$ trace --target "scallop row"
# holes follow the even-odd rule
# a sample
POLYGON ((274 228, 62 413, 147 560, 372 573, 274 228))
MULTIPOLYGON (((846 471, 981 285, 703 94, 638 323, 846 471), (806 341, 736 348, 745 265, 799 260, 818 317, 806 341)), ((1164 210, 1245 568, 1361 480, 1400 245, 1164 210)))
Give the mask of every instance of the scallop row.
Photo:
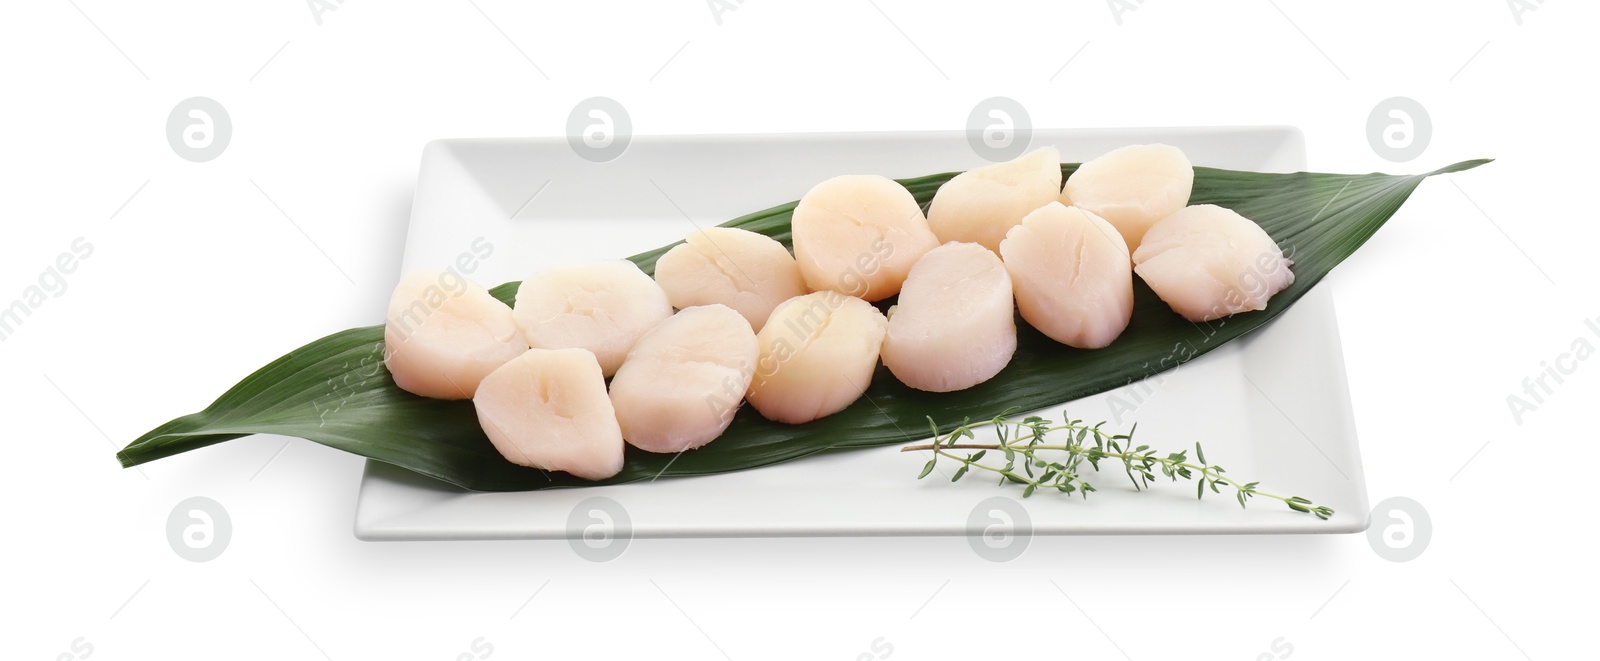
POLYGON ((1063 183, 1059 152, 1053 146, 957 175, 938 189, 926 213, 901 184, 876 174, 839 176, 814 186, 793 209, 792 252, 771 237, 735 228, 700 229, 658 258, 654 279, 626 259, 551 268, 522 281, 511 307, 452 270, 409 273, 393 291, 385 331, 385 362, 398 387, 418 396, 472 400, 483 431, 500 453, 515 464, 602 480, 621 471, 626 444, 648 452, 675 453, 702 447, 723 433, 744 401, 769 420, 792 424, 808 423, 847 408, 865 393, 880 361, 906 386, 935 393, 962 390, 986 382, 1007 367, 1018 345, 1015 315, 1056 342, 1080 349, 1100 349, 1115 341, 1131 321, 1135 273, 1178 314, 1197 323, 1265 307, 1269 298, 1293 282, 1292 262, 1258 224, 1224 207, 1188 204, 1195 174, 1188 158, 1176 147, 1156 144, 1124 147, 1083 163, 1063 183), (872 303, 898 296, 886 314, 872 303))

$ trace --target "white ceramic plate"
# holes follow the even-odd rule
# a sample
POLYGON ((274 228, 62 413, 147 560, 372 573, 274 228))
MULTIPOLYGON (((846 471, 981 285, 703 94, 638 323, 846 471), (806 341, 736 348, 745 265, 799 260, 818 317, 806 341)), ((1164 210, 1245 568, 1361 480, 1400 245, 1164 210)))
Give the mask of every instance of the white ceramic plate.
MULTIPOLYGON (((977 531, 986 522, 1026 516, 1034 534, 1229 533, 1349 533, 1366 529, 1368 505, 1331 295, 1323 283, 1268 327, 1156 378, 1046 411, 1056 417, 1064 407, 1083 420, 1112 420, 1119 429, 1138 421, 1140 442, 1165 451, 1205 444, 1208 458, 1239 478, 1260 481, 1264 490, 1305 496, 1338 511, 1330 522, 1290 511, 1275 501, 1257 499, 1242 510, 1228 493, 1196 501, 1193 483, 1165 484, 1138 494, 1116 469, 1091 480, 1101 490, 1085 500, 1045 492, 1019 503, 1023 514, 996 512, 993 496, 1018 497, 1019 490, 982 479, 914 479, 927 457, 886 447, 812 458, 741 473, 601 487, 518 493, 474 493, 369 460, 359 493, 354 534, 364 540, 571 538, 592 520, 630 528, 635 537, 854 535, 959 535, 977 531), (609 498, 619 510, 602 514, 593 497, 609 498)), ((471 276, 486 287, 514 280, 551 265, 624 256, 680 239, 690 231, 797 198, 822 179, 850 172, 904 178, 983 165, 961 132, 748 136, 635 137, 620 159, 595 164, 578 157, 564 139, 477 139, 436 141, 425 147, 402 269, 446 268, 463 255, 493 245, 471 276)), ((1263 171, 1292 171, 1305 168, 1303 137, 1296 128, 1273 127, 1034 131, 1032 146, 1056 145, 1067 161, 1081 161, 1122 145, 1151 142, 1177 144, 1199 165, 1263 171)))

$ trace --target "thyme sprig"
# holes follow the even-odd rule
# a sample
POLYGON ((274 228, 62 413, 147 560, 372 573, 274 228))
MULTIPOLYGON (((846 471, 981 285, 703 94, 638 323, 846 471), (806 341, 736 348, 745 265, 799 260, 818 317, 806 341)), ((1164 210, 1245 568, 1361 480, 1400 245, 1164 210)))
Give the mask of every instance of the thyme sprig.
POLYGON ((1022 485, 1024 499, 1042 488, 1085 497, 1097 489, 1083 477, 1085 463, 1097 473, 1103 462, 1118 462, 1136 490, 1144 490, 1157 480, 1157 472, 1175 482, 1180 478, 1196 481, 1197 498, 1203 498, 1208 490, 1221 495, 1221 486, 1231 487, 1241 508, 1250 498, 1259 497, 1281 501, 1290 509, 1328 520, 1335 511, 1298 496, 1283 496, 1259 490, 1259 482, 1241 482, 1229 476, 1221 465, 1208 463, 1200 444, 1195 442, 1193 462, 1184 450, 1161 455, 1146 445, 1134 445, 1135 424, 1126 434, 1112 434, 1102 429, 1104 422, 1090 424, 1064 416, 1062 424, 1036 415, 1015 422, 1006 417, 1010 410, 992 419, 975 423, 968 419, 948 434, 940 435, 936 422, 929 418, 935 439, 930 443, 902 447, 903 452, 928 451, 933 453, 917 479, 929 476, 941 458, 959 463, 951 482, 960 480, 973 468, 997 474, 1001 485, 1008 481, 1022 485), (983 426, 995 427, 999 443, 960 442, 964 439, 976 441, 973 429, 983 426), (1004 463, 981 461, 992 451, 1003 455, 1004 463), (1065 442, 1046 443, 1047 435, 1064 432, 1065 442))

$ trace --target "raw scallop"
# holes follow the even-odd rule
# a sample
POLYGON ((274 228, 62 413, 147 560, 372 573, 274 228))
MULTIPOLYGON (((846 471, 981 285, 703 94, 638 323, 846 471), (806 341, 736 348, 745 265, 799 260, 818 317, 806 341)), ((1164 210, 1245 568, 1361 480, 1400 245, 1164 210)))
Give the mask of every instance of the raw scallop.
POLYGON ((649 331, 636 343, 610 384, 610 397, 625 441, 649 452, 672 453, 700 447, 717 438, 731 422, 750 385, 758 357, 757 339, 747 320, 732 309, 723 305, 689 306, 649 331))
POLYGON ((928 217, 929 225, 940 242, 959 241, 977 243, 995 252, 1010 229, 1021 222, 1025 215, 1044 205, 1057 200, 1062 188, 1060 154, 1055 147, 1043 147, 1011 161, 981 167, 959 174, 941 186, 932 201, 928 217))
POLYGON ((1293 283, 1292 263, 1274 241, 1259 225, 1231 210, 1213 205, 1198 205, 1185 208, 1155 224, 1145 236, 1145 241, 1133 254, 1135 270, 1154 292, 1174 310, 1193 322, 1209 321, 1240 312, 1265 309, 1269 298, 1293 283))
POLYGON ((831 290, 873 302, 897 294, 913 262, 939 244, 914 196, 900 184, 886 177, 871 175, 845 175, 822 182, 806 193, 792 213, 792 228, 795 257, 807 287, 815 291, 831 290))
POLYGON ((584 349, 530 349, 485 377, 473 400, 480 424, 495 448, 512 463, 541 469, 564 471, 583 479, 596 480, 613 476, 622 469, 624 442, 596 357, 584 349))
POLYGON ((530 347, 547 349, 582 348, 594 353, 606 377, 614 374, 635 342, 649 329, 672 314, 672 306, 663 290, 633 263, 624 259, 553 268, 523 281, 517 292, 513 314, 530 347))
POLYGON ((1190 162, 1179 148, 1161 144, 1129 146, 1114 150, 1082 164, 1067 180, 1060 197, 1063 205, 1076 206, 1099 216, 1118 229, 1130 250, 1137 250, 1145 233, 1154 223, 1187 206, 1193 185, 1194 173, 1190 162))
POLYGON ((1028 324, 1056 341, 1078 348, 1093 349, 1107 346, 1121 334, 1130 321, 1133 308, 1132 270, 1129 252, 1122 236, 1106 220, 1081 209, 1052 203, 1029 214, 1020 225, 1012 229, 999 249, 1014 285, 1018 310, 1028 324))
POLYGON ((896 377, 910 387, 930 392, 945 392, 966 389, 992 378, 1009 363, 1017 346, 1017 332, 1014 320, 1012 282, 1004 264, 991 250, 974 243, 950 242, 929 252, 912 267, 896 306, 891 309, 882 354, 883 362, 896 377))
POLYGON ((441 399, 470 399, 485 376, 527 349, 523 335, 513 320, 511 310, 481 287, 453 271, 424 270, 408 274, 397 285, 391 297, 385 328, 385 363, 397 385, 404 390, 418 395, 441 399))
POLYGON ((758 336, 759 352, 757 371, 747 397, 751 405, 767 419, 793 424, 808 422, 843 410, 865 392, 877 365, 887 323, 881 312, 863 300, 830 290, 797 297, 778 305, 758 336))
POLYGON ((717 304, 725 305, 742 315, 758 332, 774 308, 783 301, 808 292, 795 260, 781 243, 765 235, 736 228, 712 227, 689 234, 684 243, 674 247, 659 258, 655 267, 655 278, 675 308, 717 304))

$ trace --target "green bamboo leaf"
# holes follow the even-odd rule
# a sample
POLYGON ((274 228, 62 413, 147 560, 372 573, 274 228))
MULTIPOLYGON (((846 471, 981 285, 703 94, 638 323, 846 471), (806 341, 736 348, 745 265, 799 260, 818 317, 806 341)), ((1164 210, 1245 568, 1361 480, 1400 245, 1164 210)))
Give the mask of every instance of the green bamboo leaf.
MULTIPOLYGON (((1112 346, 1088 352, 1057 344, 1019 320, 1016 357, 998 376, 974 388, 950 393, 927 393, 905 387, 880 365, 866 396, 838 414, 800 426, 765 421, 749 407, 742 408, 722 437, 705 447, 675 456, 627 449, 623 471, 608 480, 590 482, 565 474, 521 467, 504 460, 483 435, 470 402, 425 399, 397 389, 382 362, 382 326, 343 330, 296 349, 245 378, 203 411, 169 421, 144 434, 116 455, 125 468, 247 435, 265 433, 301 437, 475 490, 513 491, 606 484, 737 471, 799 459, 814 454, 905 443, 905 432, 933 410, 947 422, 929 428, 934 435, 951 432, 957 418, 990 419, 1006 410, 1036 410, 1115 388, 1173 367, 1257 329, 1287 309, 1375 233, 1428 176, 1466 170, 1489 161, 1466 161, 1423 175, 1270 174, 1196 167, 1191 203, 1224 205, 1259 223, 1294 260, 1295 283, 1273 298, 1268 309, 1195 325, 1176 315, 1136 278, 1134 322, 1112 346)), ((735 219, 724 224, 766 234, 789 246, 792 202, 735 219)), ((954 172, 901 181, 923 206, 954 172)), ((649 274, 670 245, 629 258, 649 274)), ((493 287, 491 293, 509 305, 520 282, 493 287)), ((1065 164, 1062 173, 1069 176, 1077 165, 1065 164)))

